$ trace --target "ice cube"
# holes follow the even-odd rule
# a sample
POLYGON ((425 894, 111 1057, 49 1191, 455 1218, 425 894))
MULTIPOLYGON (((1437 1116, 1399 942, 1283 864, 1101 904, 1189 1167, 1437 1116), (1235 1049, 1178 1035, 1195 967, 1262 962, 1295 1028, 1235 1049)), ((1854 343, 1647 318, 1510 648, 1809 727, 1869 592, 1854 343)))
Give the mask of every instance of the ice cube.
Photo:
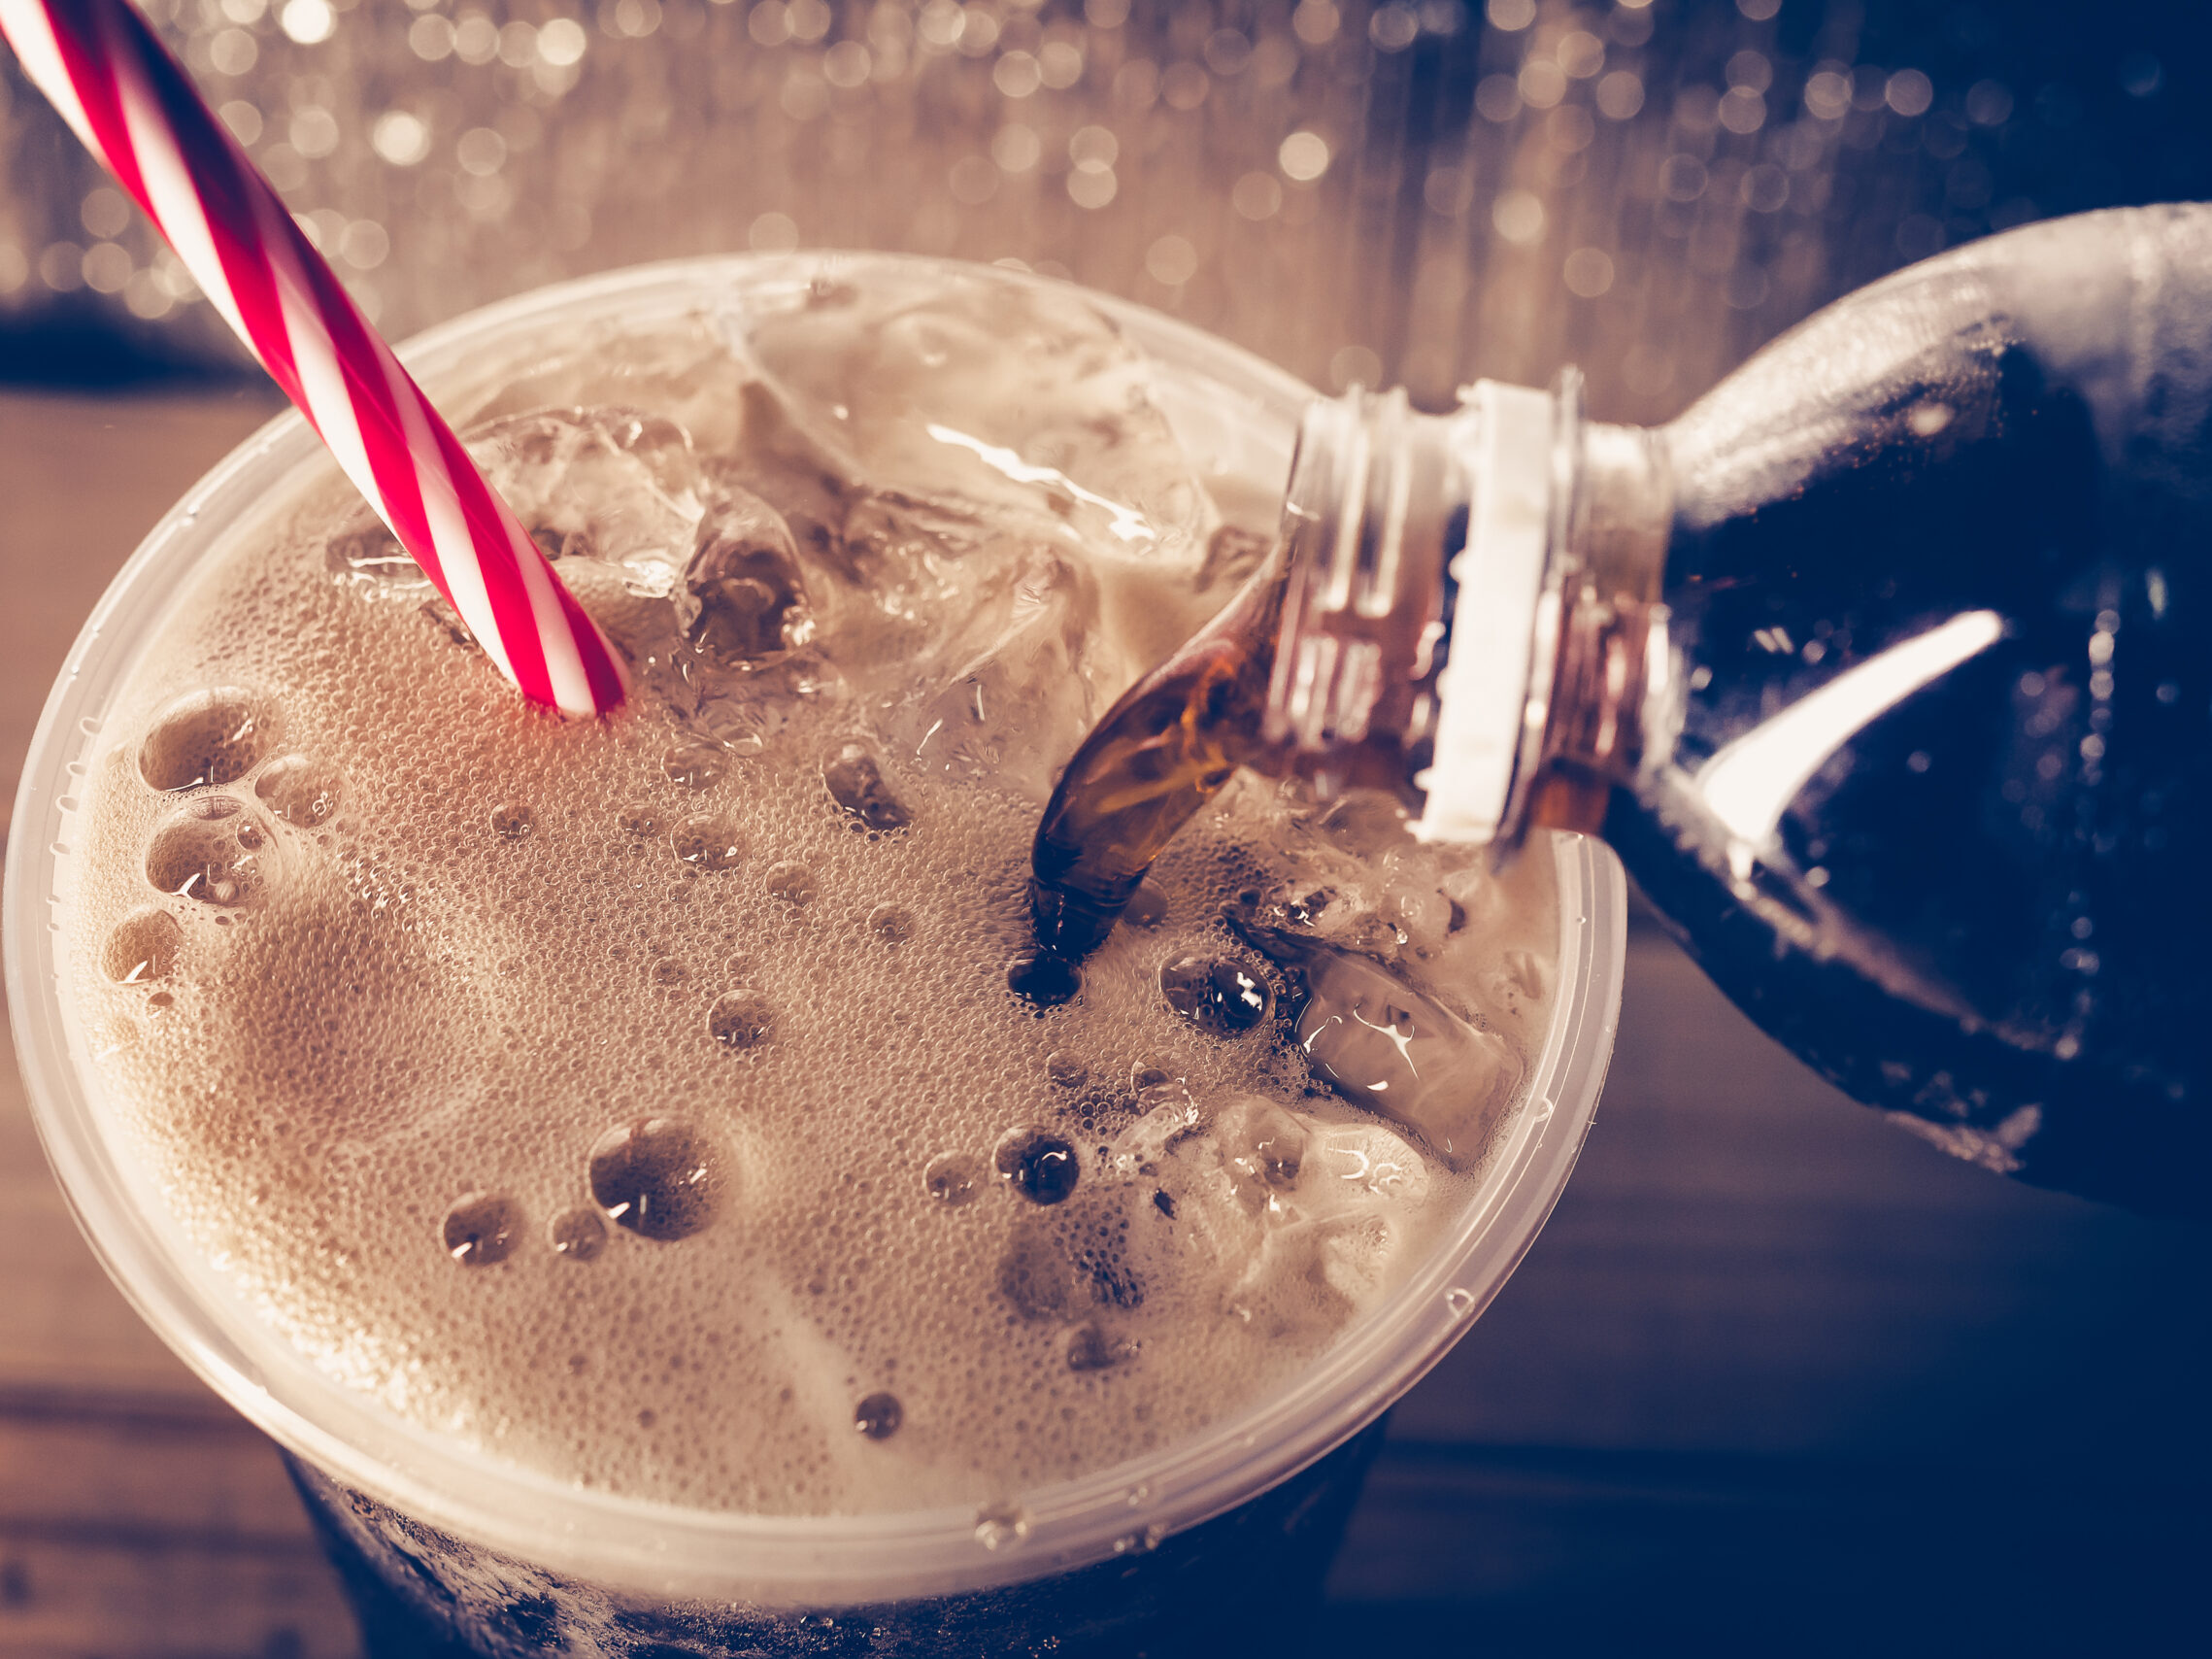
POLYGON ((1250 944, 1300 977, 1304 991, 1293 1030, 1317 1075, 1347 1100, 1420 1132, 1430 1144, 1456 1162, 1479 1158, 1509 1106, 1523 1070, 1520 1057, 1507 1039, 1458 1015, 1381 959, 1324 938, 1232 918, 1229 925, 1250 944))
POLYGON ((1087 640, 1098 611, 1096 582, 1070 561, 1043 549, 1032 549, 1007 575, 982 590, 966 619, 932 655, 939 667, 927 677, 928 693, 905 711, 896 730, 921 765, 960 780, 994 782, 1042 802, 1104 702, 1088 670, 1087 640))
POLYGON ((1345 1304, 1363 1308, 1385 1290, 1410 1236, 1409 1224, 1427 1202, 1431 1177, 1423 1156, 1399 1136, 1372 1122, 1327 1123, 1257 1096, 1230 1095, 1207 1103, 1156 1108, 1123 1133, 1110 1149, 1104 1175, 1123 1184, 1129 1269, 1140 1281, 1190 1283, 1211 1278, 1223 1310, 1271 1334, 1326 1328, 1342 1319, 1345 1304))
POLYGON ((715 464, 714 483, 771 502, 787 526, 822 649, 847 673, 869 685, 904 689, 916 679, 907 661, 946 630, 945 615, 971 603, 978 574, 960 568, 969 555, 989 546, 1004 557, 1012 545, 1005 526, 989 524, 975 506, 918 492, 877 488, 864 478, 859 462, 828 436, 815 432, 775 386, 756 380, 743 389, 743 448, 715 464))
POLYGON ((568 407, 509 416, 468 431, 467 449, 551 559, 591 559, 625 570, 643 590, 666 592, 687 561, 703 506, 704 478, 687 432, 673 421, 620 407, 568 407))
POLYGON ((816 429, 853 456, 872 485, 993 505, 1030 520, 1048 539, 1106 559, 1190 577, 1202 568, 1219 517, 1150 390, 1150 365, 1107 319, 1073 290, 1043 289, 984 271, 951 278, 933 270, 883 283, 834 305, 804 305, 758 322, 750 339, 754 356, 816 429))
MULTIPOLYGON (((735 442, 741 385, 757 374, 747 354, 705 315, 684 316, 655 325, 631 315, 600 326, 547 332, 536 344, 538 358, 527 373, 481 393, 464 384, 440 400, 455 409, 471 409, 470 422, 482 423, 548 409, 619 402, 658 411, 691 434, 700 453, 722 453, 735 442)), ((498 372, 513 374, 513 365, 493 359, 498 372)))
POLYGON ((702 516, 676 603, 678 618, 694 649, 718 667, 747 670, 779 662, 813 637, 814 621, 792 533, 778 511, 750 491, 732 487, 702 516))
POLYGON ((372 511, 364 508, 348 515, 324 541, 326 569, 354 592, 374 596, 409 597, 417 601, 435 591, 432 582, 372 511))

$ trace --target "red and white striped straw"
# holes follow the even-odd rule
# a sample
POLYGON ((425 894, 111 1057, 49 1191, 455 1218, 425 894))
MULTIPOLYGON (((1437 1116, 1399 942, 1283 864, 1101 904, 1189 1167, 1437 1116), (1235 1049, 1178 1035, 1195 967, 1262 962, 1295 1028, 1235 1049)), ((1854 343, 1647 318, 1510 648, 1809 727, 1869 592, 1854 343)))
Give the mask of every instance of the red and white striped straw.
POLYGON ((29 77, 154 221, 199 286, 321 436, 344 470, 468 626, 494 664, 530 699, 572 715, 603 714, 620 703, 625 690, 620 660, 313 245, 163 46, 124 0, 0 0, 0 24, 29 77))

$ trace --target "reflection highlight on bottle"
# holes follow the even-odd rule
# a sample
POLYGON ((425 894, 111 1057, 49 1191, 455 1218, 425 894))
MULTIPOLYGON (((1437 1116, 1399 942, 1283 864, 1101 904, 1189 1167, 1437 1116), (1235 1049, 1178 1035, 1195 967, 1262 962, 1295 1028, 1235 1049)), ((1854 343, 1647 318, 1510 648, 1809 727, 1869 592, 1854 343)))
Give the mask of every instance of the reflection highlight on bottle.
POLYGON ((1730 864, 1738 879, 1748 878, 1753 858, 1774 835, 1783 811, 1840 746, 1892 707, 1997 641, 2005 630, 2002 618, 1994 610, 1964 612, 1853 667, 1719 750, 1695 775, 1696 791, 1730 836, 1730 864))

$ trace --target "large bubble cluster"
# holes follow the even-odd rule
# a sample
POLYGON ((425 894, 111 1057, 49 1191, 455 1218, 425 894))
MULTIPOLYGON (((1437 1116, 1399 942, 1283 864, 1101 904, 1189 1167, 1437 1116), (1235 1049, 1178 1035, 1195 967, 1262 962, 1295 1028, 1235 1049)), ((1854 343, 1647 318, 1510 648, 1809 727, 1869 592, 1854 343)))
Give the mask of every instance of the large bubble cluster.
POLYGON ((225 548, 143 659, 93 754, 64 887, 71 995, 101 1048, 100 1081, 190 1236, 326 1372, 426 1426, 584 1485, 674 1502, 797 1513, 958 1503, 976 1507, 1164 1444, 1281 1385, 1383 1297, 1453 1209, 1506 1114, 1548 992, 1554 918, 1543 860, 1523 859, 1503 886, 1467 858, 1415 844, 1386 802, 1324 808, 1298 792, 1240 782, 1160 863, 1119 931, 1075 976, 1027 959, 1026 856, 1044 793, 1089 719, 1224 594, 1192 590, 1223 515, 1144 390, 1144 363, 1082 302, 935 276, 815 291, 734 347, 702 325, 654 323, 650 338, 557 341, 476 407, 470 446, 631 663, 633 703, 608 723, 562 723, 524 709, 333 484, 225 548))

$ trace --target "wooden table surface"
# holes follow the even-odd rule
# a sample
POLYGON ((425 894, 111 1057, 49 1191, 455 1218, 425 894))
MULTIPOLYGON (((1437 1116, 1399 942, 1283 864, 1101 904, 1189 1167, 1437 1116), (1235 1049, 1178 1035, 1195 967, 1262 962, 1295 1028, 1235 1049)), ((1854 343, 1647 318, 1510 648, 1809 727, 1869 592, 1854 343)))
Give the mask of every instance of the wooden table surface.
MULTIPOLYGON (((1637 929, 1613 1075, 1583 1163, 1547 1231, 1487 1318, 1402 1405, 1331 1581, 1314 1651, 1551 1653, 2155 1652, 2203 1635, 2199 1611, 2212 1420, 2204 1408, 2212 1246, 2205 1234, 2017 1187, 1946 1159, 1828 1091, 1753 1031, 1655 930, 1637 929)), ((352 1626, 271 1449, 143 1330, 83 1245, 36 1144, 12 1059, 0 1068, 0 1657, 340 1659, 358 1650, 352 1626)), ((145 530, 196 475, 270 411, 249 392, 92 398, 0 392, 0 775, 12 786, 46 690, 86 611, 145 530)))

